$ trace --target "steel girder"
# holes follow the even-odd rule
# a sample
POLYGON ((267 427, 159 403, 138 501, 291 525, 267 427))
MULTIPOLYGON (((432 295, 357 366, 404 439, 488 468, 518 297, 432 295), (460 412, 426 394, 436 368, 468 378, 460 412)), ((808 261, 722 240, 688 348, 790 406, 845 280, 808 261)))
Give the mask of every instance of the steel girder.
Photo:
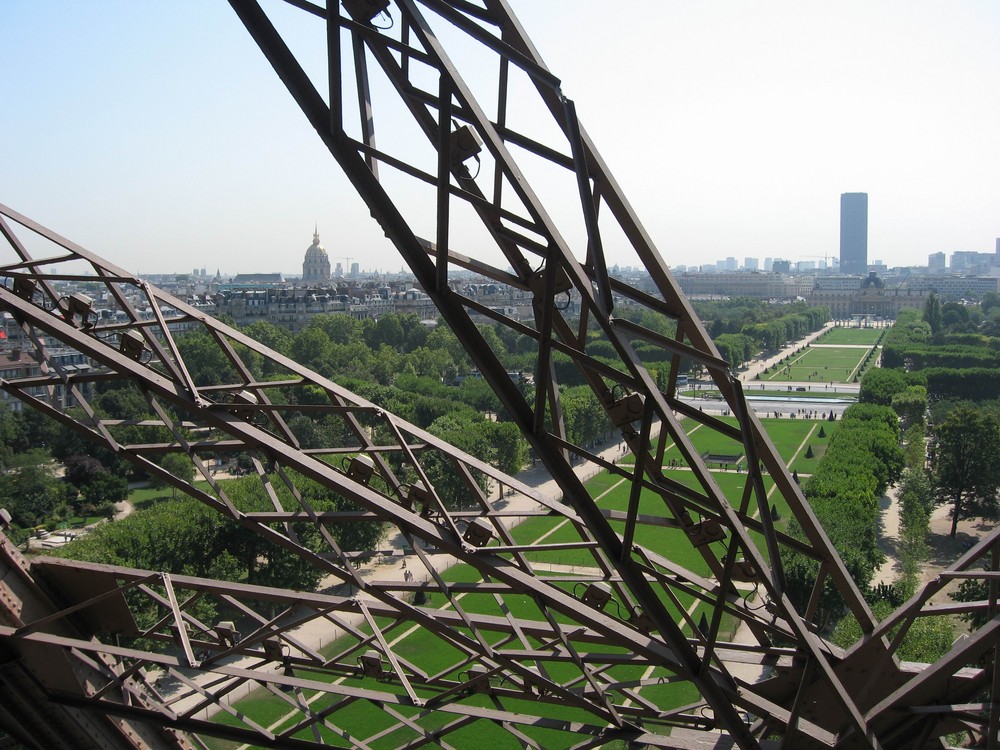
MULTIPOLYGON (((0 630, 3 645, 13 654, 40 648, 109 666, 104 688, 52 691, 56 701, 266 746, 461 746, 464 735, 500 727, 520 747, 596 746, 617 738, 655 746, 761 746, 926 747, 960 726, 995 736, 996 710, 974 703, 990 678, 996 636, 992 621, 938 664, 916 671, 895 658, 899 631, 933 609, 926 590, 887 622, 877 625, 720 357, 533 47, 506 4, 402 0, 390 8, 391 28, 375 27, 363 1, 333 12, 307 2, 290 3, 325 24, 329 58, 321 95, 256 3, 231 0, 234 8, 557 483, 562 499, 552 499, 446 444, 3 207, 0 229, 13 250, 0 303, 16 319, 41 366, 38 375, 4 380, 0 386, 331 576, 344 590, 328 597, 258 590, 155 573, 40 560, 37 587, 60 602, 48 616, 0 630), (636 460, 620 466, 575 441, 564 423, 557 386, 567 366, 596 393, 636 460), (387 560, 400 551, 423 580, 378 579, 373 550, 348 550, 339 541, 343 524, 385 523, 400 542, 383 550, 387 560), (473 321, 483 315, 530 342, 536 357, 534 396, 522 393, 473 321), (534 321, 515 320, 448 283, 452 265, 513 286, 534 303, 534 321), (239 685, 259 685, 289 705, 293 724, 274 731, 235 711, 224 724, 209 717, 239 685), (676 372, 683 356, 704 366, 736 419, 724 421, 693 410, 676 396, 676 372), (832 587, 858 619, 866 636, 844 654, 818 637, 815 622, 824 592, 832 587), (746 459, 735 490, 724 491, 687 436, 693 425, 711 432, 746 459), (89 388, 117 381, 136 386, 150 406, 140 424, 107 418, 89 405, 89 388), (253 481, 264 504, 242 506, 208 468, 208 459, 245 450, 256 457, 253 481), (203 384, 174 342, 178 331, 200 330, 229 367, 227 382, 203 384), (627 506, 607 507, 584 486, 573 465, 582 459, 628 487, 627 506), (62 283, 98 284, 116 314, 96 323, 61 296, 62 283), (602 247, 611 240, 628 248, 653 281, 643 289, 609 272, 602 247), (479 98, 445 47, 489 55, 496 75, 479 98), (338 423, 339 446, 303 450, 294 419, 321 415, 338 423), (793 603, 783 562, 791 554, 810 561, 819 570, 811 594, 793 603), (540 189, 549 182, 581 196, 579 214, 556 224, 540 189), (783 534, 770 522, 770 492, 781 493, 804 535, 783 534), (322 651, 295 629, 317 619, 338 626, 334 651, 322 651), (207 601, 253 628, 240 635, 205 622, 197 605, 207 601), (199 483, 172 477, 155 460, 167 452, 189 457, 199 483), (533 516, 559 528, 559 542, 546 542, 508 520, 533 516), (85 354, 99 369, 81 373, 61 366, 54 342, 85 354), (435 647, 414 655, 394 632, 417 625, 435 647), (21 227, 52 242, 52 255, 31 255, 16 234, 21 227), (376 706, 383 714, 374 729, 358 730, 357 707, 376 706), (177 683, 166 696, 145 678, 153 666, 177 683), (548 126, 526 131, 523 108, 550 116, 548 126), (413 604, 415 590, 440 597, 440 608, 413 604), (736 671, 746 662, 768 669, 760 681, 736 671), (660 684, 684 684, 690 700, 657 690, 660 684), (68 618, 79 630, 69 637, 49 627, 68 618), (743 624, 741 643, 727 641, 728 622, 743 624), (681 546, 697 554, 687 568, 674 562, 681 546), (436 460, 448 469, 430 481, 426 467, 436 460), (626 307, 650 313, 640 321, 615 311, 626 307), (412 117, 413 130, 397 134, 404 112, 412 117), (396 99, 383 120, 380 98, 396 99), (665 384, 651 372, 670 364, 665 384), (111 635, 139 639, 121 647, 111 635)), ((973 562, 995 555, 992 536, 960 562, 954 575, 974 575, 973 562)))

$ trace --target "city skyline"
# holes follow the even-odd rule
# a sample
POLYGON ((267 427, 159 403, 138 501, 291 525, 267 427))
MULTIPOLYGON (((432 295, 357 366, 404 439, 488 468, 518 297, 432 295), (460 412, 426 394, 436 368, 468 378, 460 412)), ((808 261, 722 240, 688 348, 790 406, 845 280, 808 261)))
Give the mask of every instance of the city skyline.
MULTIPOLYGON (((867 192, 878 207, 869 224, 869 258, 894 265, 925 265, 930 252, 991 251, 1000 232, 998 156, 1000 52, 992 42, 1000 31, 1000 8, 987 2, 842 3, 821 8, 783 0, 744 7, 737 3, 636 2, 624 12, 590 0, 550 0, 545 3, 511 3, 533 41, 576 105, 581 119, 669 266, 691 265, 698 259, 726 256, 812 260, 838 255, 838 195, 854 190, 867 192)), ((362 267, 399 269, 401 261, 228 7, 187 1, 159 7, 103 0, 82 7, 72 3, 5 4, 0 11, 0 91, 10 106, 0 124, 6 159, 0 182, 0 200, 126 268, 147 273, 181 272, 206 265, 231 273, 292 271, 300 266, 310 230, 318 222, 329 255, 363 258, 362 267)), ((301 14, 288 9, 282 21, 294 30, 301 14)), ((613 242, 608 242, 609 265, 617 263, 613 242)))

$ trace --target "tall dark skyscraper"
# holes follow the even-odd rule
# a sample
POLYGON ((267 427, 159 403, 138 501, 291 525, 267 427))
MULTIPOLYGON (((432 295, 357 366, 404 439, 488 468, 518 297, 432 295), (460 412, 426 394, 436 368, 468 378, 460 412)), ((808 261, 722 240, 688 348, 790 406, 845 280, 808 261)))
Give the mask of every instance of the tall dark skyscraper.
POLYGON ((841 197, 840 230, 840 273, 847 275, 865 275, 867 271, 868 193, 843 193, 841 197))

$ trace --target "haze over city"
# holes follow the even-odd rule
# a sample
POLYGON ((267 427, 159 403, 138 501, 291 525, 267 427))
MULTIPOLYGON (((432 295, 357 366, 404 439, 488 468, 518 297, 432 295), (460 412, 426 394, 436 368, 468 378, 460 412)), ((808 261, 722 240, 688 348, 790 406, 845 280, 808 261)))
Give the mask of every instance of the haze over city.
MULTIPOLYGON (((840 193, 869 193, 869 259, 892 265, 923 265, 932 251, 992 251, 1000 231, 1000 140, 996 135, 1000 114, 1000 7, 992 2, 842 2, 834 4, 649 1, 615 5, 589 0, 513 1, 512 6, 569 98, 669 265, 691 265, 729 256, 816 259, 837 256, 840 193)), ((0 7, 0 91, 6 104, 0 128, 6 158, 0 178, 0 200, 129 270, 145 273, 181 272, 206 266, 210 272, 298 272, 315 224, 331 257, 353 257, 366 269, 399 270, 402 263, 226 3, 184 1, 162 6, 105 0, 91 3, 7 3, 0 7)), ((286 20, 295 29, 297 11, 286 20)))

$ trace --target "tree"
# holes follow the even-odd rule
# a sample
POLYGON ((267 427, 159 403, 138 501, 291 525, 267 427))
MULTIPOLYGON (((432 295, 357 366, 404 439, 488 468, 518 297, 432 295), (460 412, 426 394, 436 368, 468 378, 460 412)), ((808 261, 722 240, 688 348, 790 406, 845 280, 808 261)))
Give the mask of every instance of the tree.
POLYGON ((991 291, 983 294, 980 303, 981 312, 985 315, 989 315, 990 311, 996 308, 1000 308, 1000 294, 991 291))
MULTIPOLYGON (((955 637, 954 626, 949 618, 944 616, 918 617, 906 632, 896 654, 902 660, 915 662, 932 663, 948 652, 951 648, 955 637)), ((853 615, 849 615, 840 620, 834 629, 830 639, 837 645, 847 649, 862 637, 861 629, 853 615)), ((892 605, 881 599, 872 606, 873 612, 880 621, 892 614, 892 605)), ((899 625, 890 632, 890 639, 898 631, 899 625)))
MULTIPOLYGON (((161 502, 121 520, 99 526, 94 531, 60 550, 59 555, 82 560, 156 570, 167 570, 193 575, 301 590, 314 590, 323 572, 303 558, 192 498, 182 497, 161 502)), ((330 530, 344 550, 365 550, 374 548, 385 530, 382 522, 360 522, 332 524, 330 530)), ((226 481, 226 492, 238 509, 247 512, 275 509, 271 499, 262 483, 255 477, 226 481)), ((352 503, 295 474, 294 480, 306 501, 316 511, 343 511, 355 509, 352 503)), ((328 543, 312 523, 293 523, 290 528, 299 542, 315 552, 328 550, 328 543)), ((274 487, 283 508, 291 509, 299 505, 282 482, 274 487)), ((273 527, 283 534, 286 530, 284 524, 276 523, 273 527)))
POLYGON ((935 494, 938 503, 950 503, 952 507, 952 522, 950 537, 956 537, 958 521, 973 517, 994 517, 997 509, 997 493, 1000 488, 1000 420, 994 412, 966 406, 958 406, 935 429, 936 446, 933 479, 935 494))
POLYGON ((347 344, 332 344, 327 359, 329 372, 336 373, 338 379, 353 376, 369 379, 371 365, 373 358, 373 352, 362 340, 347 344))
POLYGON ((11 444, 11 448, 16 452, 22 452, 32 449, 50 449, 53 443, 59 434, 68 431, 57 420, 35 409, 26 409, 15 414, 21 430, 15 434, 15 439, 21 441, 11 444))
MULTIPOLYGON (((990 598, 989 583, 983 579, 970 578, 962 581, 954 597, 958 601, 967 603, 988 601, 990 598)), ((990 619, 989 610, 984 608, 963 613, 959 615, 962 620, 969 623, 974 628, 982 628, 990 619)))
POLYGON ((486 422, 483 426, 494 450, 494 455, 490 462, 505 474, 516 475, 526 463, 528 456, 528 446, 519 429, 512 422, 486 422))
POLYGON ((333 346, 329 337, 321 327, 306 327, 296 336, 291 346, 290 355, 295 361, 304 366, 321 373, 329 374, 328 361, 333 351, 333 346))
POLYGON ((378 348, 374 356, 371 367, 371 373, 375 381, 383 385, 390 385, 393 381, 395 375, 399 370, 400 356, 395 349, 388 345, 382 344, 378 348))
MULTIPOLYGON (((269 321, 259 320, 244 328, 244 332, 254 339, 282 355, 288 355, 294 338, 288 329, 275 325, 269 321)), ((267 377, 279 375, 283 372, 283 368, 272 360, 262 360, 262 376, 267 377)))
POLYGON ((311 319, 307 327, 316 327, 324 331, 332 342, 337 345, 344 345, 361 342, 361 326, 359 321, 349 314, 340 313, 319 314, 311 319))
POLYGON ((594 442, 599 435, 610 430, 612 425, 605 409, 591 389, 586 386, 577 386, 570 388, 562 388, 560 395, 560 400, 567 437, 573 444, 584 445, 594 442))
POLYGON ((458 389, 458 398, 463 402, 482 414, 490 413, 497 414, 501 411, 501 403, 495 392, 483 378, 466 378, 460 385, 458 389))
POLYGON ((257 341, 281 354, 287 354, 292 343, 292 334, 285 328, 277 326, 269 321, 258 320, 243 329, 245 333, 257 341))
MULTIPOLYGON (((429 426, 428 431, 458 448, 487 461, 492 447, 489 437, 482 428, 484 424, 481 416, 471 411, 440 416, 429 426)), ((477 507, 461 474, 452 460, 445 454, 435 450, 421 453, 421 465, 436 493, 447 508, 462 509, 477 507)), ((486 475, 472 470, 472 477, 481 490, 486 491, 488 486, 486 475)))
POLYGON ((366 342, 371 349, 376 350, 385 345, 394 350, 399 350, 403 344, 405 336, 399 315, 390 314, 379 317, 374 323, 366 325, 365 332, 366 342))
POLYGON ((467 372, 471 365, 470 360, 462 344, 454 333, 447 326, 439 325, 428 333, 426 345, 430 349, 447 351, 450 355, 458 372, 467 372))
POLYGON ((905 374, 899 370, 880 368, 874 368, 868 370, 863 377, 859 389, 859 403, 866 403, 890 405, 894 397, 901 393, 905 392, 908 386, 905 374))
POLYGON ((108 508, 116 503, 124 501, 128 496, 129 491, 127 481, 123 476, 106 472, 101 472, 88 482, 81 490, 84 502, 96 509, 103 509, 104 514, 113 513, 113 508, 108 508))
MULTIPOLYGON (((181 480, 189 482, 194 478, 195 472, 195 467, 191 460, 185 455, 178 453, 168 453, 160 462, 160 466, 169 473, 181 480)), ((157 477, 154 481, 154 487, 164 487, 168 484, 164 479, 157 477)), ((172 486, 172 497, 177 498, 177 493, 176 488, 172 486)))
POLYGON ((176 343, 190 374, 196 385, 201 386, 217 385, 235 378, 235 372, 231 364, 217 343, 209 334, 202 331, 193 331, 178 337, 176 343))
POLYGON ((0 469, 6 468, 17 449, 13 446, 19 442, 23 431, 23 427, 16 414, 5 404, 0 403, 0 469))
POLYGON ((891 402, 891 406, 906 426, 922 422, 928 405, 927 388, 919 385, 910 386, 904 391, 893 396, 891 402))
POLYGON ((958 302, 950 301, 941 305, 941 324, 942 328, 950 332, 963 332, 968 330, 968 325, 970 321, 970 313, 968 307, 958 302))
POLYGON ((93 400, 94 408, 103 415, 115 419, 134 419, 146 416, 152 416, 152 410, 149 403, 137 386, 129 381, 102 390, 93 400))
POLYGON ((31 465, 0 475, 0 496, 16 524, 24 528, 38 525, 51 518, 59 506, 67 502, 70 494, 75 495, 76 490, 56 477, 48 465, 31 465))
POLYGON ((90 456, 77 454, 68 457, 63 461, 65 468, 64 479, 79 490, 95 479, 100 474, 106 473, 106 469, 99 460, 90 456))
POLYGON ((928 549, 926 538, 929 526, 932 495, 930 485, 922 467, 907 469, 900 483, 898 495, 900 510, 900 526, 897 550, 900 566, 900 578, 899 583, 905 590, 907 598, 915 591, 921 567, 927 556, 928 549))
POLYGON ((936 334, 942 329, 942 318, 940 301, 938 297, 935 293, 931 293, 928 297, 924 306, 922 319, 930 326, 931 334, 936 334))

